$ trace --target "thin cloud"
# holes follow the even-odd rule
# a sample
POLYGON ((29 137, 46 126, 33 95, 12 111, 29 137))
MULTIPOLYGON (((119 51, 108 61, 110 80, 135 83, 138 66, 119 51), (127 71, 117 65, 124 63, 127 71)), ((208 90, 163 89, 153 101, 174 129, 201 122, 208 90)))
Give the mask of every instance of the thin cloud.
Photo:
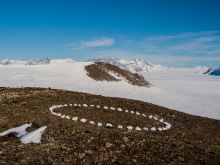
POLYGON ((208 36, 212 36, 219 35, 220 33, 220 31, 203 31, 199 32, 188 32, 178 33, 170 35, 159 35, 147 37, 143 40, 146 42, 149 41, 153 42, 151 41, 160 42, 172 40, 180 40, 192 38, 196 38, 208 36))
POLYGON ((100 39, 96 39, 87 41, 83 41, 75 42, 67 45, 69 46, 74 50, 80 49, 93 48, 101 47, 112 46, 115 42, 116 41, 112 38, 98 38, 100 39))
POLYGON ((178 64, 182 65, 191 63, 191 65, 198 64, 198 63, 212 65, 219 65, 220 57, 220 31, 204 31, 200 32, 178 33, 170 35, 161 35, 144 37, 139 39, 128 39, 118 38, 116 46, 114 39, 110 38, 104 38, 87 41, 83 41, 77 42, 72 45, 74 52, 82 55, 85 59, 102 57, 125 58, 127 57, 132 58, 142 58, 154 63, 162 64, 170 66, 178 64))
POLYGON ((137 47, 138 44, 139 49, 148 54, 163 54, 176 55, 180 54, 189 56, 193 56, 195 54, 203 56, 204 55, 210 54, 215 55, 219 55, 220 53, 220 32, 218 31, 209 32, 205 32, 185 33, 181 33, 174 35, 168 35, 148 37, 144 39, 134 46, 137 47))
POLYGON ((114 39, 110 38, 100 38, 102 39, 98 39, 89 41, 81 41, 81 48, 86 48, 95 47, 110 46, 114 44, 115 43, 114 39))

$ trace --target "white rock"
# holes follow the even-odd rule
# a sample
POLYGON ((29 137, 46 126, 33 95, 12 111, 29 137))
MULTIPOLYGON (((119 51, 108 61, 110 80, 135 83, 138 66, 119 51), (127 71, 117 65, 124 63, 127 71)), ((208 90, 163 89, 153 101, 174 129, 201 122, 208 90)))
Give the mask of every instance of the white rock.
POLYGON ((134 111, 130 111, 131 114, 134 114, 134 111))
POLYGON ((141 114, 139 112, 135 112, 137 113, 135 114, 139 116, 141 114))
POLYGON ((118 125, 118 127, 116 128, 123 129, 123 126, 122 125, 118 125))
POLYGON ((154 120, 158 120, 158 118, 157 117, 153 117, 154 120))
POLYGON ((64 118, 69 119, 70 119, 70 117, 68 115, 64 118))
POLYGON ((73 121, 77 121, 78 119, 78 117, 73 117, 72 119, 73 121))
POLYGON ((87 119, 83 119, 85 118, 81 119, 80 118, 80 122, 84 123, 88 120, 87 119))
POLYGON ((93 125, 95 124, 94 121, 90 121, 89 123, 93 125))
POLYGON ((122 112, 123 111, 122 108, 117 108, 118 111, 122 112))
POLYGON ((134 128, 131 126, 127 126, 127 129, 132 130, 134 128))
POLYGON ((98 106, 97 104, 96 108, 100 108, 99 104, 98 106))
POLYGON ((137 126, 135 129, 136 130, 141 131, 142 129, 141 128, 137 126))
POLYGON ((130 111, 126 110, 124 111, 127 113, 130 111))
POLYGON ((83 104, 83 107, 88 107, 88 105, 87 104, 83 104))
POLYGON ((153 116, 151 115, 149 115, 150 120, 153 116))
POLYGON ((115 108, 114 107, 110 107, 111 110, 115 110, 115 108))
POLYGON ((65 115, 62 115, 61 118, 65 118, 65 115))
POLYGON ((97 126, 102 127, 102 123, 98 123, 97 126))
POLYGON ((171 128, 171 124, 167 122, 164 122, 162 123, 166 124, 166 129, 170 129, 171 128))
POLYGON ((113 125, 109 123, 108 124, 107 122, 106 127, 113 127, 113 125))
POLYGON ((105 109, 108 109, 108 107, 106 106, 102 107, 105 109))
POLYGON ((167 130, 167 128, 166 127, 162 127, 162 130, 167 130))
POLYGON ((153 127, 152 126, 151 131, 156 131, 156 129, 157 128, 153 127))
POLYGON ((144 127, 143 130, 148 131, 148 128, 146 127, 144 127))
POLYGON ((94 105, 90 105, 90 107, 94 107, 94 105))
POLYGON ((146 115, 144 114, 141 115, 144 117, 146 117, 146 115))

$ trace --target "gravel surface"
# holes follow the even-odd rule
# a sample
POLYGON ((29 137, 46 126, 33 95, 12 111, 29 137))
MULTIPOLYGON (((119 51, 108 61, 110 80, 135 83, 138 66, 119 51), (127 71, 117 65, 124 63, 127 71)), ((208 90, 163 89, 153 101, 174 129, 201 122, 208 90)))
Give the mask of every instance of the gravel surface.
MULTIPOLYGON (((14 135, 10 135, 0 138, 0 164, 220 164, 220 121, 186 114, 144 102, 119 98, 104 97, 99 95, 92 95, 84 93, 48 89, 32 88, 13 89, 7 88, 0 88, 0 132, 27 123, 33 123, 33 126, 27 131, 31 131, 46 125, 48 127, 44 133, 40 144, 21 144, 14 135), (173 126, 168 131, 155 132, 151 131, 147 132, 131 130, 121 130, 114 128, 97 127, 88 123, 82 123, 60 118, 60 117, 53 115, 49 112, 48 108, 54 105, 69 103, 76 103, 82 104, 119 107, 140 112, 149 115, 153 114, 163 118, 173 126)), ((155 126, 160 124, 124 113, 99 110, 94 107, 90 109, 83 107, 78 107, 75 110, 70 107, 57 110, 64 114, 73 116, 75 115, 103 123, 108 122, 118 124, 130 124, 138 126, 155 126)))

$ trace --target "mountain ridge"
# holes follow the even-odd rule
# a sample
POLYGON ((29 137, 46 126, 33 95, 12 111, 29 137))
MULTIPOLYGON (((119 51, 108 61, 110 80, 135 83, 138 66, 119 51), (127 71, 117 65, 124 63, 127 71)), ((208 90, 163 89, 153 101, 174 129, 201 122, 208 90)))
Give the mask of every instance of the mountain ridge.
POLYGON ((88 61, 97 62, 103 62, 118 66, 119 67, 123 69, 127 70, 134 73, 135 72, 147 72, 152 71, 163 70, 167 68, 160 65, 156 65, 139 58, 135 59, 129 58, 119 59, 117 58, 113 59, 109 57, 104 57, 106 58, 101 58, 88 60, 88 61))

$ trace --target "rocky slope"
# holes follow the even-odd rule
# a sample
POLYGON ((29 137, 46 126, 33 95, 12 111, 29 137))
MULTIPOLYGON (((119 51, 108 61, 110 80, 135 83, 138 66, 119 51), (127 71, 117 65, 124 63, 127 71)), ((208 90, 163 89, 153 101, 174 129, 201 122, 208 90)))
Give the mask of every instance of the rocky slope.
MULTIPOLYGON (((139 101, 118 98, 104 97, 97 95, 59 90, 32 88, 14 89, 0 88, 0 133, 10 128, 18 126, 27 123, 33 123, 34 129, 44 126, 48 126, 43 136, 40 144, 22 144, 12 135, 5 136, 0 138, 0 164, 126 164, 208 164, 220 164, 220 121, 206 118, 198 117, 175 111, 151 104, 139 101), (155 131, 121 130, 116 128, 100 127, 87 123, 81 123, 52 115, 48 109, 53 105, 64 104, 75 103, 93 105, 120 107, 123 109, 138 111, 147 115, 154 114, 168 122, 173 126, 167 131, 155 131)), ((129 123, 133 125, 144 125, 148 126, 157 124, 157 122, 152 122, 129 114, 101 109, 94 107, 88 108, 82 107, 63 108, 57 111, 67 115, 77 115, 80 117, 87 117, 95 120, 99 122, 108 122, 125 125, 129 123)))
POLYGON ((96 62, 93 64, 85 66, 85 70, 87 71, 87 75, 95 80, 100 81, 126 81, 131 84, 134 85, 141 86, 145 86, 149 87, 150 85, 150 83, 144 79, 144 77, 136 73, 135 74, 123 69, 119 68, 118 66, 107 63, 100 62, 96 62))

